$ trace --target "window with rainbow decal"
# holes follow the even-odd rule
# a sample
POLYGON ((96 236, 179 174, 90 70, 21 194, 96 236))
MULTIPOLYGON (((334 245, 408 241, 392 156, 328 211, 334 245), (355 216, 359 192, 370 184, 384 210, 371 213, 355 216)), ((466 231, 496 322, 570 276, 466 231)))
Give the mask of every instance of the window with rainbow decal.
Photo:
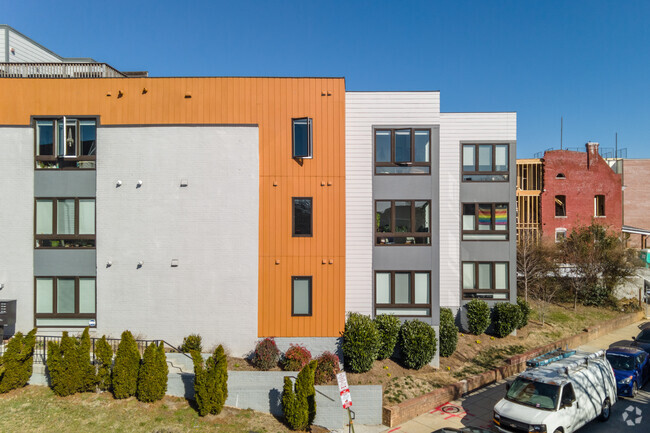
POLYGON ((509 235, 508 216, 508 203, 462 203, 462 240, 508 240, 509 235))

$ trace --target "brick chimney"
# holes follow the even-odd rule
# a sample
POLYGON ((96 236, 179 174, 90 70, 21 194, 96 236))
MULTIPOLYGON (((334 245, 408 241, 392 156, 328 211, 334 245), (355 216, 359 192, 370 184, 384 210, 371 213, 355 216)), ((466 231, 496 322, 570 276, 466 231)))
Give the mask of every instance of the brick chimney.
POLYGON ((599 155, 598 153, 599 143, 595 142, 587 142, 586 144, 587 160, 587 168, 589 169, 591 165, 592 164, 599 159, 599 155))

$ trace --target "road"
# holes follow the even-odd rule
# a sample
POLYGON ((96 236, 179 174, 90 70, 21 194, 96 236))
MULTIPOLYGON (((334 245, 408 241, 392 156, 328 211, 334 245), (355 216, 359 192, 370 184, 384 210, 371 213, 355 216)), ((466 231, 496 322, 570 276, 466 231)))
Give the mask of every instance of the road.
MULTIPOLYGON (((494 405, 505 395, 505 380, 471 394, 464 398, 456 401, 450 402, 433 409, 428 413, 420 416, 399 426, 385 430, 391 433, 428 433, 443 427, 452 427, 459 428, 465 426, 492 428, 492 413, 494 405)), ((580 429, 578 433, 622 433, 626 432, 643 433, 650 433, 650 382, 639 393, 636 399, 621 398, 613 407, 610 420, 606 422, 593 421, 580 429)), ((632 336, 636 336, 643 325, 650 322, 643 321, 620 329, 578 348, 579 350, 593 351, 619 345, 629 345, 632 340, 632 336)))

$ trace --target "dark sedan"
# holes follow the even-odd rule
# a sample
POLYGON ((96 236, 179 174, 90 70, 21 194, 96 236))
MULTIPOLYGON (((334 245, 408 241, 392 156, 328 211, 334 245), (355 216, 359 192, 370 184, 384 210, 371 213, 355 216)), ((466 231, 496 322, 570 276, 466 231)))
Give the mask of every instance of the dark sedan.
POLYGON ((641 348, 650 354, 650 328, 646 328, 641 330, 641 331, 637 336, 633 338, 632 346, 641 348))
POLYGON ((606 356, 613 369, 617 383, 617 395, 624 396, 636 397, 638 391, 647 381, 650 377, 650 360, 647 353, 642 349, 634 347, 615 347, 607 350, 606 356))

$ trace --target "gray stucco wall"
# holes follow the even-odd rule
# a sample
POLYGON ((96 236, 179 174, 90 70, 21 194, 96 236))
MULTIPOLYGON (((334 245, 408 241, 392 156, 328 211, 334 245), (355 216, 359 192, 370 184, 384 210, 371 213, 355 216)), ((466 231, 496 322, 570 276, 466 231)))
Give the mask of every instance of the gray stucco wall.
POLYGON ((210 126, 164 126, 160 127, 98 127, 97 189, 97 333, 118 336, 126 328, 144 337, 163 339, 178 345, 190 333, 201 333, 205 348, 221 343, 237 357, 253 349, 257 334, 259 171, 258 128, 253 126, 232 127, 210 126), (172 260, 178 260, 178 266, 172 266, 172 260))

